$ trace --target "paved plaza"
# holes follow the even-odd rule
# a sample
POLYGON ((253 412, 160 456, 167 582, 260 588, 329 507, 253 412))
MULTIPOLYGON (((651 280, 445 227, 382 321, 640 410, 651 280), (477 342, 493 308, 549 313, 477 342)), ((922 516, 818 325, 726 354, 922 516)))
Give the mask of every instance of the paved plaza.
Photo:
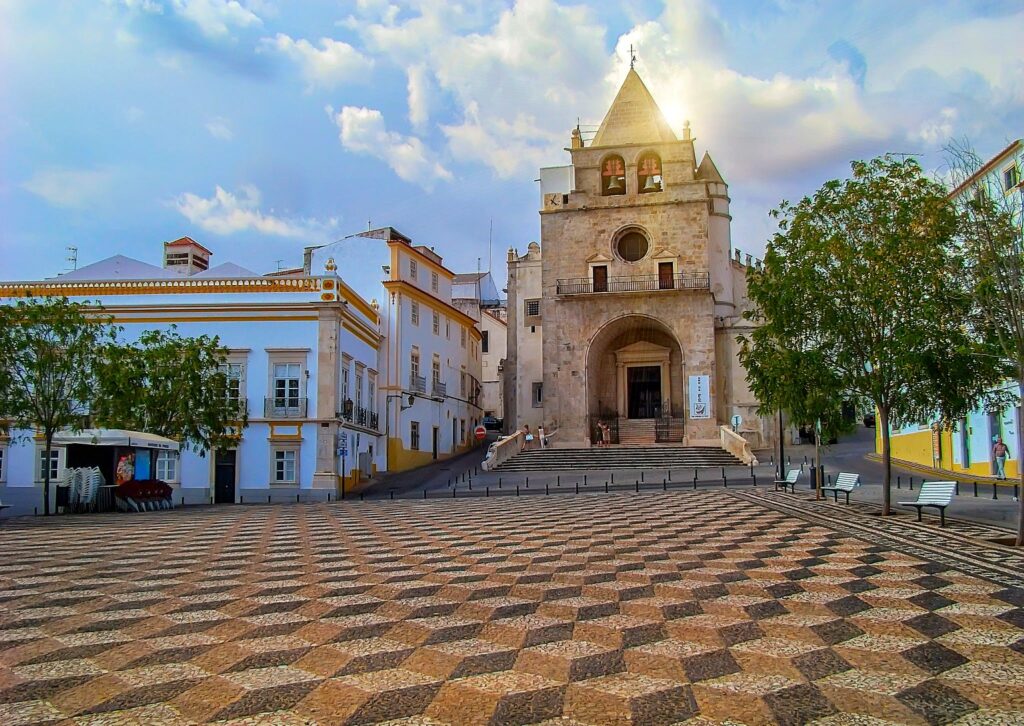
POLYGON ((904 519, 882 521, 867 509, 809 502, 806 497, 747 489, 272 506, 229 506, 129 515, 98 515, 3 522, 0 536, 0 724, 236 724, 447 723, 1020 724, 1024 718, 1024 558, 983 539, 984 531, 957 524, 945 531, 904 519))

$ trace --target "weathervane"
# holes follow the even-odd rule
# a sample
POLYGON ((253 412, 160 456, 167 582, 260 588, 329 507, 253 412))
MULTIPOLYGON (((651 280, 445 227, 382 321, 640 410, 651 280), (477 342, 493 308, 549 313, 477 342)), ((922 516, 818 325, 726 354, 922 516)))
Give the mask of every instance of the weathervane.
POLYGON ((630 68, 633 69, 635 64, 636 58, 635 52, 632 43, 629 48, 630 56, 630 68))

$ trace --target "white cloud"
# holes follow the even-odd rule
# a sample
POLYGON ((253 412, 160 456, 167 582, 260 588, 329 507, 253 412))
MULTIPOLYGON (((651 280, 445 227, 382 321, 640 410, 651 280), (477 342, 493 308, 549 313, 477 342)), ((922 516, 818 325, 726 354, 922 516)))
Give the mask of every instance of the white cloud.
POLYGON ((258 3, 243 4, 236 0, 121 0, 122 4, 130 10, 159 15, 169 11, 175 15, 196 25, 202 34, 209 38, 222 38, 230 35, 233 28, 244 28, 261 25, 262 21, 250 6, 261 7, 258 3))
POLYGON ((20 185, 26 190, 42 198, 53 206, 65 208, 85 208, 103 199, 109 192, 114 180, 114 172, 109 169, 77 169, 62 167, 51 167, 37 171, 29 180, 20 185))
POLYGON ((433 91, 431 80, 425 65, 421 64, 414 64, 407 69, 407 87, 409 114, 410 123, 419 129, 423 128, 429 120, 431 97, 433 91))
POLYGON ((222 117, 215 117, 210 119, 206 122, 205 126, 210 135, 217 139, 229 141, 233 139, 233 132, 229 121, 222 117))
POLYGON ((327 107, 327 112, 339 129, 339 137, 344 148, 353 152, 370 155, 385 161, 399 177, 429 189, 436 180, 450 180, 453 176, 440 162, 432 160, 433 154, 419 138, 387 130, 384 118, 379 110, 361 107, 344 106, 336 115, 333 108, 327 107))
POLYGON ((179 16, 195 24, 206 37, 213 38, 228 36, 233 28, 244 28, 262 24, 262 20, 256 14, 236 0, 172 0, 172 7, 179 16))
POLYGON ((330 88, 343 83, 359 80, 372 69, 373 61, 362 54, 349 44, 326 37, 319 40, 319 49, 304 39, 296 40, 285 34, 279 33, 273 38, 263 38, 262 46, 274 49, 284 54, 299 65, 310 89, 315 87, 330 88))
POLYGON ((213 196, 205 198, 192 193, 184 193, 173 201, 173 205, 181 215, 205 231, 221 235, 250 231, 268 235, 287 237, 306 237, 317 236, 336 225, 337 220, 333 219, 323 222, 311 219, 297 219, 275 216, 272 209, 264 213, 260 208, 262 197, 259 189, 252 185, 241 185, 236 195, 217 185, 213 196))

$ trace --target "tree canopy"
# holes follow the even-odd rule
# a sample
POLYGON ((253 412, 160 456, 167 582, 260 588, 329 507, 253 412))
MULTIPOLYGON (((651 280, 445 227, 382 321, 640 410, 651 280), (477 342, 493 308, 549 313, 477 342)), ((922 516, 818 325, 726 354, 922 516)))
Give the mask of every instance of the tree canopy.
POLYGON ((222 367, 227 357, 227 349, 221 346, 218 338, 209 336, 183 337, 173 328, 169 331, 152 330, 142 333, 134 343, 109 345, 99 365, 98 384, 92 414, 97 425, 134 429, 158 434, 178 440, 183 447, 203 451, 212 449, 237 426, 242 427, 246 422, 246 413, 235 392, 229 391, 229 381, 222 367))
POLYGON ((964 259, 955 243, 960 221, 942 185, 926 177, 914 159, 886 156, 852 163, 850 179, 828 181, 812 195, 794 204, 784 201, 772 213, 780 228, 770 241, 762 269, 749 271, 748 292, 755 309, 747 315, 760 325, 743 343, 741 354, 753 391, 759 396, 765 413, 782 406, 801 416, 830 416, 847 397, 870 401, 878 410, 885 468, 884 511, 889 513, 890 487, 889 427, 938 417, 948 422, 961 417, 984 401, 1002 374, 986 343, 977 339, 964 323, 972 307, 964 259))
MULTIPOLYGON (((42 300, 29 299, 0 307, 0 418, 16 429, 37 430, 43 434, 45 452, 51 450, 54 433, 62 429, 78 429, 90 411, 97 380, 97 367, 105 349, 114 340, 117 331, 98 306, 68 301, 62 297, 42 300)), ((50 466, 43 468, 44 514, 49 514, 50 466)))

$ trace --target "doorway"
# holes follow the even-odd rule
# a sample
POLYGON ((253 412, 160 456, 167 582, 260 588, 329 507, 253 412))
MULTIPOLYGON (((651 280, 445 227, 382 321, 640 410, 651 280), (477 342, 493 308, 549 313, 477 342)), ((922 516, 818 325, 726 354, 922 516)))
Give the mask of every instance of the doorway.
POLYGON ((235 503, 237 450, 233 449, 216 451, 214 464, 215 472, 215 503, 219 504, 226 503, 235 503))
POLYGON ((638 419, 657 418, 661 416, 661 366, 632 366, 627 369, 627 401, 628 419, 638 419))
POLYGON ((658 277, 659 289, 674 289, 674 274, 673 263, 669 262, 661 262, 658 266, 658 277))
POLYGON ((603 265, 601 266, 595 266, 592 268, 593 282, 593 292, 608 292, 608 267, 603 265))

